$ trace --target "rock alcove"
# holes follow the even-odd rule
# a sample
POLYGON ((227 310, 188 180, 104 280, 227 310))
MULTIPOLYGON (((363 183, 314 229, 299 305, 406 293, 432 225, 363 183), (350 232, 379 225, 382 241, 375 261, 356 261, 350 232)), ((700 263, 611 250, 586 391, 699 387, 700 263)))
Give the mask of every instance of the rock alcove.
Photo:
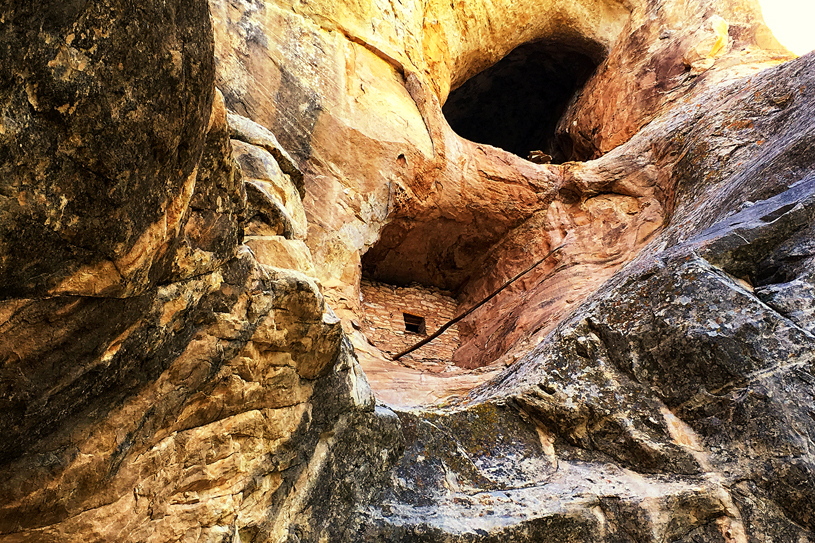
POLYGON ((577 45, 543 40, 519 46, 497 63, 467 80, 449 95, 443 107, 443 112, 452 129, 460 136, 471 141, 493 145, 527 159, 532 151, 540 151, 550 156, 553 163, 582 159, 572 155, 572 146, 566 134, 557 135, 558 123, 572 100, 583 86, 602 60, 602 48, 591 44, 577 45))
MULTIPOLYGON (((498 148, 488 152, 488 161, 502 161, 503 150, 525 159, 539 151, 533 161, 541 163, 584 159, 573 154, 570 136, 565 129, 558 131, 565 113, 606 55, 606 49, 588 38, 559 40, 549 38, 525 43, 515 48, 497 62, 464 81, 450 93, 441 110, 452 132, 465 140, 498 148)), ((470 308, 508 279, 504 270, 488 257, 500 259, 505 249, 496 246, 508 229, 521 223, 523 218, 501 225, 507 214, 495 221, 494 210, 485 210, 480 219, 457 221, 434 215, 402 217, 395 214, 377 242, 361 257, 362 276, 396 293, 410 285, 422 292, 440 288, 461 302, 455 313, 470 308)), ((452 354, 446 361, 469 368, 487 365, 500 357, 505 347, 473 357, 471 345, 460 356, 455 354, 461 345, 475 340, 474 324, 480 329, 506 316, 503 310, 495 314, 483 311, 466 323, 461 336, 447 342, 452 354)), ((377 341, 378 346, 392 354, 416 342, 408 336, 397 336, 393 342, 377 341)), ((506 164, 507 177, 535 175, 531 172, 520 173, 529 163, 513 162, 506 164)), ((391 326, 398 335, 405 331, 400 313, 394 309, 391 326)), ((370 294, 370 288, 363 288, 363 298, 370 294)), ((399 302, 394 299, 391 303, 395 308, 399 302)), ((546 250, 543 244, 534 250, 546 250)), ((507 201, 517 199, 513 194, 507 201)))
POLYGON ((0 322, 0 543, 249 542, 496 542, 815 542, 815 374, 815 144, 815 55, 792 60, 771 38, 755 2, 708 0, 558 0, 378 2, 245 2, 193 0, 46 2, 6 2, 0 9, 0 195, 0 264, 5 266, 0 322), (558 123, 593 160, 540 166, 496 147, 455 137, 436 99, 520 44, 569 34, 605 44, 608 56, 558 123), (542 264, 461 326, 460 358, 495 363, 466 372, 386 359, 365 337, 359 311, 360 253, 374 243, 362 263, 380 280, 431 285, 459 296, 433 312, 400 305, 387 312, 414 338, 435 328, 432 318, 477 302, 540 259, 542 264))

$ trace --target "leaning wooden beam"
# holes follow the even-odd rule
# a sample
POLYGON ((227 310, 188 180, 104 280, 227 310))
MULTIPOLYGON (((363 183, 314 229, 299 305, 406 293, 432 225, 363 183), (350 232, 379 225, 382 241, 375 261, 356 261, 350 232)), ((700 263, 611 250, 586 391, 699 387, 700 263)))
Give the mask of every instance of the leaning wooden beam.
POLYGON ((563 248, 566 244, 562 244, 548 252, 545 256, 529 267, 512 278, 484 299, 461 314, 455 317, 442 326, 434 333, 406 350, 399 353, 393 357, 393 360, 397 360, 403 356, 408 354, 422 347, 445 332, 449 327, 458 322, 492 299, 497 295, 516 281, 534 269, 546 260, 556 252, 563 248))

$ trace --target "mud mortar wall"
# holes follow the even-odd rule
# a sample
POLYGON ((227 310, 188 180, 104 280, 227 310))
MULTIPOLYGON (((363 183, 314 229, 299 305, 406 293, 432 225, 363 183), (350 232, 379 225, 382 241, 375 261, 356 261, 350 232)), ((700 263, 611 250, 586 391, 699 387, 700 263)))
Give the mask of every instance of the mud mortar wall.
MULTIPOLYGON (((361 284, 362 305, 364 314, 363 333, 375 346, 385 352, 395 354, 409 348, 456 316, 458 309, 458 302, 446 292, 436 288, 423 286, 416 284, 406 287, 400 287, 378 282, 363 280, 361 284), (406 331, 403 313, 425 318, 426 334, 419 334, 406 331)), ((430 362, 450 362, 454 353, 460 345, 458 327, 454 325, 439 337, 406 357, 415 361, 430 362)))

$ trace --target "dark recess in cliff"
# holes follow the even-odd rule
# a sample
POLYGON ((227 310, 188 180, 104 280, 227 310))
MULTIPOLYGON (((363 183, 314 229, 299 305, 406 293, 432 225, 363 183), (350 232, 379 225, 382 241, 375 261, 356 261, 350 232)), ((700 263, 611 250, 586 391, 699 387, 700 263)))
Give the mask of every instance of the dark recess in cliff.
POLYGON ((595 46, 588 44, 577 45, 539 41, 519 46, 497 63, 468 80, 450 94, 443 108, 446 119, 457 134, 472 141, 492 145, 526 158, 531 151, 539 150, 552 156, 552 162, 557 163, 580 158, 570 156, 572 145, 555 137, 556 126, 571 100, 587 81, 602 59, 595 46))

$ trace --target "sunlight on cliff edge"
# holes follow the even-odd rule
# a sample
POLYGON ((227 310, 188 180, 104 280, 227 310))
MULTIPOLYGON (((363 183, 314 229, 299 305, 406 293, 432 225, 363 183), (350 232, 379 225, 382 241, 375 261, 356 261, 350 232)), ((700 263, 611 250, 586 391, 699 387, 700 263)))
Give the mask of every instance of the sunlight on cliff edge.
POLYGON ((775 36, 784 46, 797 55, 801 56, 815 49, 815 33, 812 29, 812 23, 815 18, 815 4, 810 0, 761 0, 760 4, 765 21, 775 36))

